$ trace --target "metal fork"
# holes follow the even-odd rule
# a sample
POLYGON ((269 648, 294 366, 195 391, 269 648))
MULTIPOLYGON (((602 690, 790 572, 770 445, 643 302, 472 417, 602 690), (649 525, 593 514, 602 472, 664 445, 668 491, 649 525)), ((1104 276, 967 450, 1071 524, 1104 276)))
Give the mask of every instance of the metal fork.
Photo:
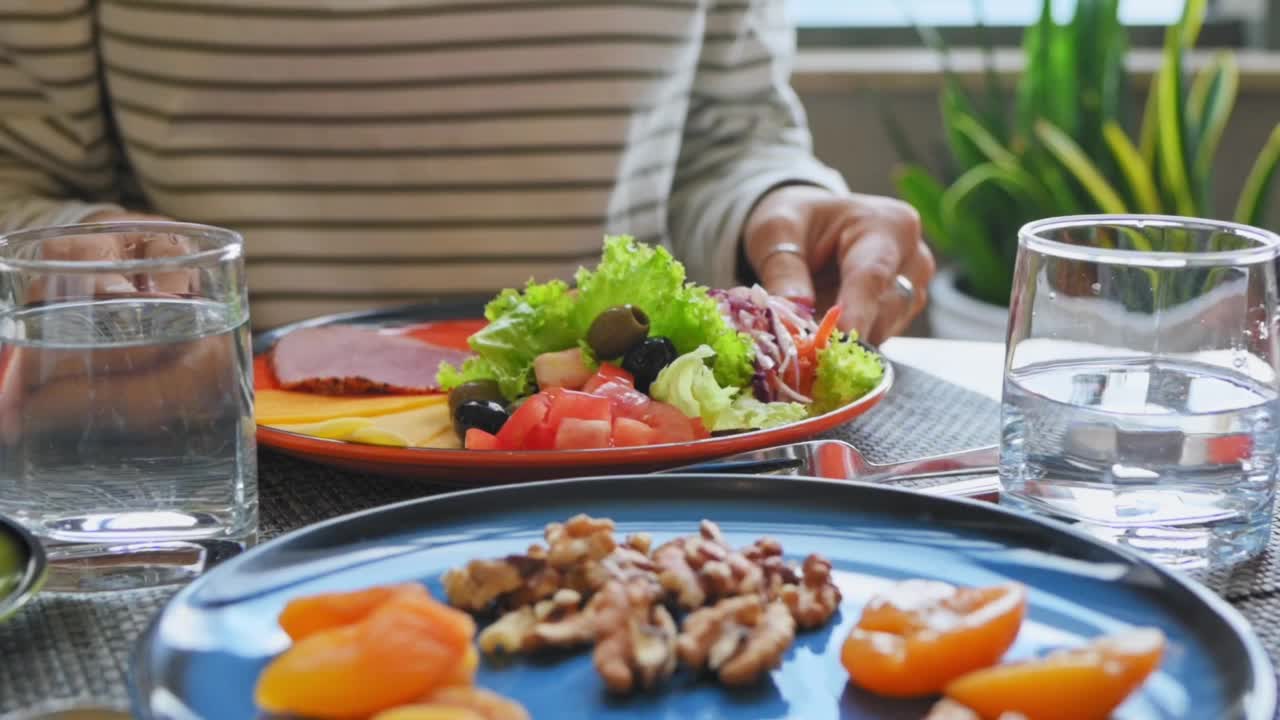
MULTIPOLYGON (((716 460, 673 469, 665 472, 786 474, 877 483, 952 476, 994 474, 998 468, 998 446, 994 445, 891 463, 872 463, 854 446, 840 440, 818 440, 774 447, 730 456, 716 460)), ((990 496, 999 493, 1000 486, 995 476, 917 489, 927 493, 976 497, 990 496)))

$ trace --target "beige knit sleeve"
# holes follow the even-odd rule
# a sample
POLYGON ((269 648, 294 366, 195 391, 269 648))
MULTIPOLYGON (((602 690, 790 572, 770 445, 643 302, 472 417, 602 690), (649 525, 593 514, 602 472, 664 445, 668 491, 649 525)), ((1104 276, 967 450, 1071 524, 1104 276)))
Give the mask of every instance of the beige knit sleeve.
POLYGON ((117 153, 109 144, 94 34, 93 6, 90 0, 14 0, 0 5, 0 232, 35 226, 73 223, 98 210, 113 208, 107 201, 113 194, 117 153))

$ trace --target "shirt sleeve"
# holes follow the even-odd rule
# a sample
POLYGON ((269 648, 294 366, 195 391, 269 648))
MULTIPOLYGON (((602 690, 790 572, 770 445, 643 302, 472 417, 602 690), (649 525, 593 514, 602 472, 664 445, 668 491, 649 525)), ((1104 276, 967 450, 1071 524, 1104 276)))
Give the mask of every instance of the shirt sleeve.
POLYGON ((673 251, 685 262, 691 278, 716 288, 736 284, 737 253, 742 226, 757 201, 772 188, 789 183, 813 184, 839 192, 848 190, 840 174, 819 162, 812 154, 812 144, 804 110, 789 82, 795 50, 795 33, 785 17, 783 0, 753 0, 746 4, 724 2, 708 11, 707 27, 695 77, 673 185, 668 222, 673 251))
POLYGON ((16 0, 0 5, 0 233, 27 227, 73 223, 101 210, 120 209, 109 200, 115 186, 118 153, 109 141, 94 34, 93 3, 89 0, 16 0))

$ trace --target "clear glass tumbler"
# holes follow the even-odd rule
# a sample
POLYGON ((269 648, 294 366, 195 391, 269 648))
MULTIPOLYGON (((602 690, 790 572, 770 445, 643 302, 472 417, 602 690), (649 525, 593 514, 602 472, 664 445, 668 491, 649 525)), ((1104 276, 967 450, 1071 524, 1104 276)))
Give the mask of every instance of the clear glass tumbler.
POLYGON ((257 495, 249 321, 241 236, 226 229, 183 223, 139 222, 41 228, 0 236, 0 513, 18 520, 46 543, 50 559, 49 589, 87 591, 140 587, 185 581, 256 541, 257 495))
POLYGON ((1162 216, 1077 216, 1034 221, 1021 229, 1010 315, 1003 395, 1001 470, 1004 503, 1066 519, 1095 534, 1139 550, 1168 565, 1189 568, 1223 566, 1259 553, 1269 537, 1276 476, 1278 363, 1276 262, 1280 237, 1260 229, 1223 222, 1162 216))

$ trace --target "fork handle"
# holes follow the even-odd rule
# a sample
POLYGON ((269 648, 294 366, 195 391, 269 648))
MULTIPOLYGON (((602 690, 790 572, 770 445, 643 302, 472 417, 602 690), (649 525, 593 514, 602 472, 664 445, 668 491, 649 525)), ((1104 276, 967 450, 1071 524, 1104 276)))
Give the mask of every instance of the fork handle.
POLYGON ((890 480, 907 480, 919 477, 938 477, 943 476, 993 473, 998 470, 999 458, 999 445, 991 445, 957 452, 921 458, 894 463, 869 466, 857 479, 870 482, 890 480))

